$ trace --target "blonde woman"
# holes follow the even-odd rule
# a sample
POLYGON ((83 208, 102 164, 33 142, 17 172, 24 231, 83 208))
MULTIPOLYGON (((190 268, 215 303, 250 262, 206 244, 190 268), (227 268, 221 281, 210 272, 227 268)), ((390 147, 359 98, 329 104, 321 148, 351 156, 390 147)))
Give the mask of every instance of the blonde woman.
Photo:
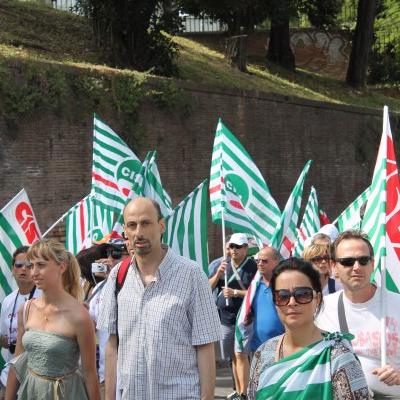
POLYGON ((315 269, 319 272, 322 290, 322 295, 327 295, 335 292, 341 289, 342 285, 334 279, 331 276, 332 269, 331 265, 332 261, 330 245, 324 244, 312 244, 305 248, 303 252, 303 259, 311 263, 315 269))
POLYGON ((16 352, 17 357, 13 360, 7 384, 6 400, 15 400, 18 395, 18 400, 39 399, 62 399, 98 400, 100 396, 95 361, 95 336, 93 324, 87 310, 81 303, 83 295, 79 280, 80 270, 75 257, 67 251, 62 244, 54 240, 44 239, 33 244, 27 254, 30 270, 34 283, 44 293, 38 298, 27 302, 18 312, 18 334, 16 352), (81 358, 82 372, 78 366, 81 358))

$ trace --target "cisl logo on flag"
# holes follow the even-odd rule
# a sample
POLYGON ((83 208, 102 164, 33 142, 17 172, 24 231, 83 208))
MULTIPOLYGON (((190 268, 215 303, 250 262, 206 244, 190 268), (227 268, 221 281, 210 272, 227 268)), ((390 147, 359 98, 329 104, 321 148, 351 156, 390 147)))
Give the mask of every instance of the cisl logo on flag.
POLYGON ((40 239, 40 235, 38 226, 37 226, 35 218, 32 209, 29 204, 25 201, 21 201, 15 208, 15 217, 22 229, 25 234, 28 244, 32 244, 40 239))
POLYGON ((235 200, 230 200, 229 197, 227 199, 233 207, 241 209, 246 207, 249 200, 250 191, 244 179, 242 179, 239 175, 232 173, 227 173, 225 176, 225 188, 227 192, 230 192, 239 197, 241 204, 238 202, 233 201, 235 200))
POLYGON ((117 167, 116 176, 116 180, 120 191, 124 196, 128 196, 132 187, 136 174, 140 171, 141 167, 140 161, 131 158, 127 158, 119 163, 117 167))
POLYGON ((0 301, 17 287, 11 271, 12 265, 12 255, 16 249, 23 245, 30 245, 41 238, 41 234, 27 194, 23 188, 0 212, 0 301))

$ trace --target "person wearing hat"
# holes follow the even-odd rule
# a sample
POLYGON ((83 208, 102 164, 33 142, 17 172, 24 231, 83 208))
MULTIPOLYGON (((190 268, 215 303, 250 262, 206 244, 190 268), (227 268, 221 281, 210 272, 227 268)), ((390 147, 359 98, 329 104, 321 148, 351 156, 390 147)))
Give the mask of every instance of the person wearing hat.
POLYGON ((231 398, 240 398, 240 394, 245 393, 246 388, 242 384, 240 377, 238 377, 237 360, 234 353, 234 339, 236 318, 248 288, 257 271, 257 265, 253 258, 248 257, 248 239, 245 233, 234 233, 229 240, 230 257, 229 261, 223 260, 213 276, 209 280, 212 289, 218 288, 219 292, 216 303, 220 314, 222 333, 223 337, 221 342, 222 358, 231 361, 236 391, 231 398), (227 274, 228 285, 225 287, 225 271, 227 274))

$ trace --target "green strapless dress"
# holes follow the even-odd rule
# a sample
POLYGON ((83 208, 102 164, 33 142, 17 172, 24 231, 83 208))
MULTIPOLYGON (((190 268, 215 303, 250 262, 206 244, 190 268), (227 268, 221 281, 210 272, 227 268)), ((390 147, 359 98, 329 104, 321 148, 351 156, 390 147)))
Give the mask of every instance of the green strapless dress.
POLYGON ((79 368, 79 361, 80 355, 77 341, 64 335, 35 330, 28 330, 24 333, 22 341, 24 346, 25 352, 10 362, 15 371, 20 384, 18 395, 18 400, 84 400, 88 399, 83 376, 79 368))

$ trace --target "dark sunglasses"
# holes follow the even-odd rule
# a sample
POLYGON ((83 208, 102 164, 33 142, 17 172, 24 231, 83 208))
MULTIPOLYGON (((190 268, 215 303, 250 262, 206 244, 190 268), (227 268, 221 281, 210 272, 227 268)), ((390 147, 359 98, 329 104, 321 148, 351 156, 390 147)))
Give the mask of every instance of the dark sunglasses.
POLYGON ((232 249, 240 249, 244 247, 244 245, 230 244, 229 243, 229 248, 232 249))
POLYGON ((312 258, 311 257, 311 262, 316 263, 321 263, 323 261, 328 262, 330 260, 329 256, 317 256, 312 258))
POLYGON ((307 304, 311 303, 314 297, 314 290, 309 287, 298 287, 291 291, 285 289, 275 290, 273 294, 273 300, 275 305, 280 306, 284 306, 288 305, 292 296, 293 296, 297 304, 307 304))
POLYGON ((111 250, 107 250, 107 257, 112 257, 112 258, 117 260, 122 258, 122 251, 117 249, 109 249, 111 250))
POLYGON ((354 265, 357 260, 359 264, 363 266, 365 266, 371 261, 372 257, 370 256, 361 256, 359 257, 353 257, 337 258, 337 262, 346 267, 350 267, 354 266, 354 265))
POLYGON ((255 260, 257 264, 261 264, 259 263, 265 264, 263 263, 267 264, 268 263, 268 259, 259 259, 255 260))
POLYGON ((15 268, 19 269, 25 266, 25 267, 29 268, 30 267, 30 263, 26 262, 15 262, 14 265, 15 268))

